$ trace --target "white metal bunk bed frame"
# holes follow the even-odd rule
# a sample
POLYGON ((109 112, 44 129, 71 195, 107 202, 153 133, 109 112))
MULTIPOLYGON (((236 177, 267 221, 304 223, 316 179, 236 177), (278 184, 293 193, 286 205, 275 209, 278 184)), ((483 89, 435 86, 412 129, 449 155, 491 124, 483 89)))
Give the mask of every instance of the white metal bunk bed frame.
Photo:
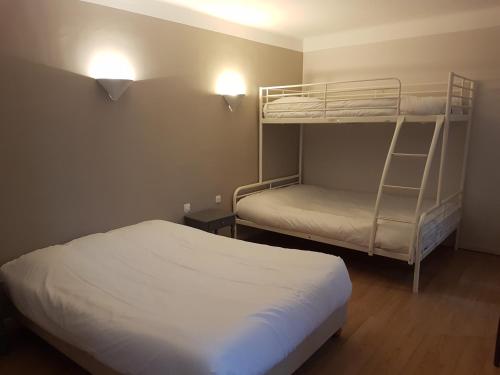
MULTIPOLYGON (((359 123, 395 123, 395 128, 382 173, 375 203, 369 246, 364 246, 310 234, 263 225, 236 217, 236 224, 275 232, 343 247, 368 253, 406 261, 414 267, 413 292, 418 293, 421 261, 449 236, 455 231, 455 250, 458 246, 462 205, 474 102, 475 82, 450 71, 447 83, 417 85, 420 87, 433 87, 444 84, 446 90, 426 89, 415 89, 403 93, 418 95, 437 95, 441 94, 446 96, 446 107, 445 114, 437 115, 402 115, 400 109, 402 92, 400 79, 394 78, 282 86, 264 87, 259 88, 259 182, 238 187, 233 194, 233 210, 236 211, 236 205, 240 199, 267 189, 275 189, 302 183, 303 171, 303 126, 307 124, 329 123, 334 124, 359 123), (263 124, 293 124, 300 124, 298 174, 263 181, 263 124), (456 123, 465 123, 466 129, 459 190, 443 198, 443 179, 445 167, 450 125, 456 123), (307 118, 264 118, 264 104, 273 99, 282 98, 287 96, 316 97, 324 104, 322 109, 304 109, 305 112, 321 111, 321 117, 307 118), (396 153, 395 149, 401 128, 406 123, 434 123, 434 132, 427 154, 396 153), (397 253, 375 247, 375 240, 379 221, 390 221, 403 222, 413 226, 408 253, 397 253), (416 191, 418 195, 414 217, 412 221, 380 216, 379 212, 382 194, 389 189, 416 191), (446 232, 442 232, 438 240, 433 242, 430 247, 423 249, 421 243, 423 224, 426 218, 436 210, 455 200, 458 207, 458 222, 446 232), (393 157, 425 158, 425 165, 420 186, 416 187, 387 185, 386 180, 393 157), (344 100, 360 100, 369 98, 396 99, 396 105, 389 106, 385 103, 369 107, 355 108, 359 109, 382 110, 393 109, 395 114, 388 116, 330 117, 328 104, 332 102, 345 103, 344 100), (422 207, 431 166, 442 130, 442 137, 437 186, 436 203, 430 208, 423 212, 422 207), (388 83, 381 86, 381 82, 388 83)), ((292 112, 293 109, 281 109, 274 112, 292 112)), ((352 109, 339 106, 334 109, 352 109)))

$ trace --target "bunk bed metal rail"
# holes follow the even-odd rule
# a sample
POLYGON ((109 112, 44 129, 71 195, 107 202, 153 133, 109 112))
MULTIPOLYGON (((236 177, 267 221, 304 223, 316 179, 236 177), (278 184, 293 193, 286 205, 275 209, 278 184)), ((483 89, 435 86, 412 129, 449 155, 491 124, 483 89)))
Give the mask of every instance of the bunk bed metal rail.
POLYGON ((441 112, 432 115, 450 114, 453 121, 465 121, 472 107, 471 94, 474 88, 471 88, 472 80, 451 72, 448 81, 436 82, 415 83, 402 85, 400 79, 392 77, 353 81, 340 81, 278 86, 261 87, 259 92, 260 122, 265 123, 346 123, 354 123, 358 122, 369 123, 395 122, 397 117, 402 114, 407 115, 408 120, 414 122, 434 122, 428 113, 422 115, 410 113, 413 106, 419 104, 409 100, 403 107, 403 99, 410 97, 430 97, 443 100, 443 107, 441 112))
POLYGON ((235 191, 233 195, 233 208, 235 208, 238 201, 244 197, 259 193, 263 190, 271 190, 285 187, 293 185, 299 184, 299 174, 263 181, 238 187, 235 191))
POLYGON ((278 99, 294 99, 292 103, 293 107, 303 107, 306 114, 313 118, 324 118, 331 117, 332 112, 340 113, 346 110, 368 110, 376 114, 398 115, 400 111, 401 95, 401 81, 396 77, 383 78, 349 81, 344 81, 278 86, 262 87, 260 91, 261 107, 260 117, 264 117, 264 107, 268 115, 277 115, 291 113, 290 103, 282 103, 278 99))

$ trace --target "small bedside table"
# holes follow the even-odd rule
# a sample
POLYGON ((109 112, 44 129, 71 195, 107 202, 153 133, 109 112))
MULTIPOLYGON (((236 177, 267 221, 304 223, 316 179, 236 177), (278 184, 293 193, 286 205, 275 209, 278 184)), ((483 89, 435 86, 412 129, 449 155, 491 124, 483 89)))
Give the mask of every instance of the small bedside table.
POLYGON ((209 209, 201 211, 190 213, 185 215, 184 220, 186 225, 209 232, 217 234, 219 229, 229 226, 231 227, 231 237, 234 238, 235 220, 235 214, 231 212, 218 209, 209 209))

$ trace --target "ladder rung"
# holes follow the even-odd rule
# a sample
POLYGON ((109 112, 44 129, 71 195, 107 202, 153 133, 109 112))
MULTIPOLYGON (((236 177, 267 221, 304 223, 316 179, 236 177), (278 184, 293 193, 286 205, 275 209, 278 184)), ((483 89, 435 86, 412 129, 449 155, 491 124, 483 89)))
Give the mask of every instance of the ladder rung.
POLYGON ((379 217, 376 219, 381 220, 388 221, 399 222, 403 223, 414 224, 414 222, 412 221, 395 218, 387 217, 379 217))
POLYGON ((392 155, 400 157, 414 157, 427 158, 428 154, 423 154, 405 153, 393 153, 392 155))
POLYGON ((419 191, 422 189, 415 187, 402 186, 396 185, 383 185, 384 188, 398 189, 405 190, 419 191))

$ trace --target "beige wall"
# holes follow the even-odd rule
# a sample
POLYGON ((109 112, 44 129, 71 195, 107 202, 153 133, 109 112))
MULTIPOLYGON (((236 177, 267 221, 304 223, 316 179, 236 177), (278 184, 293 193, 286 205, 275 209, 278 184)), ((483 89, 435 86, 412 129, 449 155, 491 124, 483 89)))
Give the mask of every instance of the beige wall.
MULTIPOLYGON (((69 240, 82 235, 156 218, 181 220, 184 202, 191 202, 194 210, 212 206, 216 193, 223 193, 223 207, 230 208, 231 194, 236 186, 257 181, 257 89, 259 85, 274 85, 300 81, 302 74, 302 54, 204 30, 72 0, 1 0, 0 5, 0 158, 1 181, 0 263, 33 249, 69 240), (92 53, 112 47, 129 57, 136 70, 138 79, 117 103, 110 102, 97 82, 85 75, 92 53), (222 98, 212 94, 217 73, 229 68, 240 70, 246 79, 249 92, 235 113, 226 110, 222 98)), ((279 144, 279 154, 266 166, 265 175, 270 176, 293 173, 296 168, 296 129, 271 132, 279 144)))
MULTIPOLYGON (((499 253, 500 235, 499 226, 500 200, 496 195, 500 181, 500 168, 494 168, 500 157, 500 114, 498 108, 500 96, 500 28, 349 47, 306 53, 302 70, 302 54, 200 29, 72 0, 0 0, 0 67, 2 72, 0 98, 0 164, 2 172, 1 196, 0 263, 33 249, 91 233, 154 218, 182 219, 182 203, 190 201, 194 210, 212 206, 215 194, 223 193, 223 207, 230 208, 231 195, 235 186, 255 181, 257 177, 257 86, 299 83, 303 76, 305 82, 365 78, 396 75, 408 82, 444 80, 448 71, 453 70, 479 80, 481 84, 472 139, 465 207, 463 247, 499 253), (86 75, 91 54, 111 48, 128 56, 136 70, 138 79, 118 102, 111 104, 97 83, 86 75), (221 98, 212 93, 216 77, 224 69, 238 69, 246 78, 249 92, 235 113, 227 112, 221 98)), ((305 181, 327 186, 373 190, 376 186, 391 133, 390 126, 317 126, 308 129, 305 134, 305 181)), ((265 178, 293 173, 297 166, 296 127, 269 127, 265 139, 266 153, 265 178)), ((429 129, 411 127, 402 143, 411 148, 429 134, 429 129)), ((409 179, 411 168, 400 167, 397 178, 409 179)), ((459 157, 459 147, 454 145, 450 154, 459 157)), ((463 136, 458 129, 454 136, 459 140, 463 136)), ((448 172, 456 179, 456 169, 448 172)))
MULTIPOLYGON (((500 39, 500 27, 481 30, 449 34, 310 52, 304 54, 304 83, 337 80, 372 78, 378 76, 398 76, 406 83, 446 81, 448 72, 452 70, 478 80, 480 87, 477 98, 474 128, 472 132, 463 224, 462 247, 500 253, 500 169, 498 165, 500 158, 500 51, 498 43, 500 39)), ((376 188, 384 162, 385 154, 392 131, 389 126, 360 125, 356 126, 315 126, 305 131, 305 182, 340 188, 372 190, 376 188)), ((402 148, 414 150, 418 142, 429 136, 429 128, 412 126, 408 132, 402 148)), ((454 131, 450 160, 458 157, 460 153, 461 128, 454 131)), ((414 165, 399 168, 400 181, 407 180, 414 165)), ((456 178, 456 164, 449 173, 456 178)))

